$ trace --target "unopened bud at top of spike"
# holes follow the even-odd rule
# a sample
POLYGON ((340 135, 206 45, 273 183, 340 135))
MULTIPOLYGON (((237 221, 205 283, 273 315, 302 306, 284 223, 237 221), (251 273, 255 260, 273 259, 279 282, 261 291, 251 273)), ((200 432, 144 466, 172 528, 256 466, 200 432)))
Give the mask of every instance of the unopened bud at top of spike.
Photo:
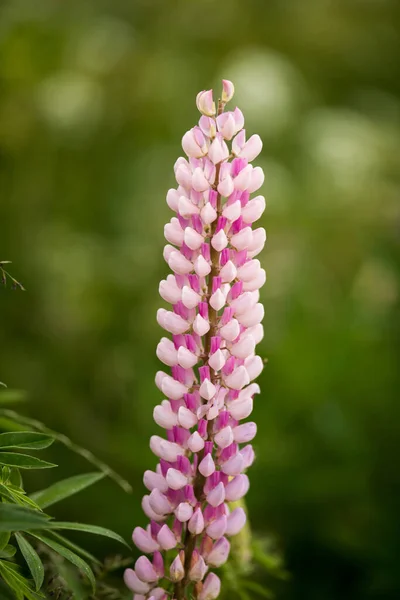
POLYGON ((230 101, 233 97, 234 93, 234 85, 231 81, 227 80, 222 80, 223 89, 222 94, 222 102, 226 103, 230 101))

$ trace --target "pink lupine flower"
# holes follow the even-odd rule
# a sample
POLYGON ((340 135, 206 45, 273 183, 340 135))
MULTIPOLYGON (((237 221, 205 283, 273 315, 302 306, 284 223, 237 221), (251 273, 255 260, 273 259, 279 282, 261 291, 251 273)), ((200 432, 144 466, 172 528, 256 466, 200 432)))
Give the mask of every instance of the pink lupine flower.
POLYGON ((163 337, 157 347, 157 357, 171 372, 158 371, 155 382, 165 397, 153 411, 154 421, 164 430, 164 435, 152 435, 149 446, 160 462, 154 471, 146 470, 143 482, 149 493, 142 500, 142 507, 150 522, 146 530, 136 526, 132 540, 144 554, 136 561, 134 569, 126 569, 124 580, 136 600, 185 600, 191 596, 199 600, 215 600, 220 594, 220 580, 211 570, 220 566, 228 559, 230 547, 229 537, 238 533, 246 523, 246 514, 241 507, 231 510, 229 504, 242 498, 249 490, 249 479, 244 472, 251 466, 255 456, 251 443, 258 429, 253 421, 241 422, 249 417, 253 408, 253 396, 261 391, 254 380, 261 372, 264 363, 256 353, 256 345, 262 340, 264 308, 259 301, 259 291, 267 278, 258 258, 266 240, 265 229, 252 227, 266 209, 263 195, 250 196, 262 186, 264 179, 262 168, 250 164, 263 148, 260 136, 252 135, 246 140, 243 115, 239 108, 225 112, 225 104, 233 98, 234 88, 230 81, 223 80, 222 99, 215 103, 212 90, 199 92, 196 103, 201 115, 198 124, 183 136, 182 145, 187 157, 177 159, 174 169, 178 188, 167 191, 167 204, 175 214, 163 229, 167 242, 163 255, 172 272, 160 283, 159 293, 168 306, 157 311, 157 322, 171 336, 163 337))

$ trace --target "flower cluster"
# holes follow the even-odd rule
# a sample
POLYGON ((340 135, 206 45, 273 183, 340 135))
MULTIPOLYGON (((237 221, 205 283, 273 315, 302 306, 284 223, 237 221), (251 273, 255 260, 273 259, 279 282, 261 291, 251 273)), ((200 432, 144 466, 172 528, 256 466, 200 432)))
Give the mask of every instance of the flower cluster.
POLYGON ((142 507, 150 522, 146 530, 137 526, 133 533, 133 541, 143 553, 152 555, 152 560, 143 554, 136 562, 135 568, 125 570, 125 583, 134 593, 134 600, 165 600, 167 596, 179 600, 194 597, 200 600, 213 600, 219 596, 221 580, 210 570, 226 562, 230 549, 229 536, 237 534, 245 524, 246 516, 241 506, 230 511, 229 503, 241 499, 250 487, 246 471, 255 458, 251 442, 256 433, 256 424, 249 421, 239 424, 252 413, 254 394, 259 393, 259 386, 252 381, 262 372, 263 362, 255 353, 255 346, 263 338, 263 307, 259 300, 259 290, 266 278, 257 256, 264 247, 266 236, 264 228, 252 228, 265 209, 264 196, 249 197, 264 184, 263 170, 249 164, 262 150, 262 142, 257 134, 246 140, 243 113, 238 109, 224 112, 225 105, 233 96, 233 83, 224 80, 222 97, 215 106, 212 90, 200 92, 197 97, 197 107, 202 114, 198 124, 183 136, 182 145, 188 158, 179 158, 175 164, 176 189, 169 190, 166 203, 176 214, 165 227, 164 257, 173 273, 160 283, 160 295, 172 308, 158 310, 157 323, 173 337, 163 337, 157 348, 157 357, 170 368, 170 374, 160 370, 156 376, 156 384, 166 398, 154 410, 154 421, 166 431, 166 437, 155 435, 150 440, 151 450, 160 459, 156 471, 145 471, 144 483, 150 494, 143 497, 142 507))

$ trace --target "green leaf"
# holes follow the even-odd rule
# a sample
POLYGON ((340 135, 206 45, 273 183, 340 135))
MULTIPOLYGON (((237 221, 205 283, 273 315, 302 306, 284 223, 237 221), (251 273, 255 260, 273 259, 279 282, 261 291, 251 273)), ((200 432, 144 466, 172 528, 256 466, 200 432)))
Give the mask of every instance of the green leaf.
POLYGON ((52 539, 36 533, 34 534, 30 534, 35 537, 48 546, 57 553, 64 558, 73 564, 83 572, 89 580, 91 584, 93 592, 93 594, 95 590, 96 584, 93 572, 89 565, 81 558, 76 554, 64 546, 56 542, 52 539))
POLYGON ((41 509, 31 498, 27 497, 24 490, 15 486, 8 486, 4 484, 0 483, 0 496, 12 503, 30 507, 41 511, 41 509))
POLYGON ((8 544, 1 550, 0 551, 0 558, 11 558, 15 555, 16 551, 16 548, 13 546, 9 544, 8 544))
POLYGON ((0 561, 0 574, 5 582, 16 592, 18 598, 25 597, 29 600, 40 600, 46 597, 41 593, 33 590, 28 580, 27 580, 18 572, 13 564, 5 561, 0 561))
POLYGON ((54 438, 49 435, 40 432, 26 431, 21 431, 15 432, 7 432, 0 434, 0 448, 12 448, 35 449, 43 449, 49 447, 54 442, 54 438))
POLYGON ((19 390, 12 390, 7 388, 6 390, 1 391, 0 396, 0 405, 7 404, 13 404, 23 402, 26 400, 26 392, 19 390))
POLYGON ((23 454, 8 452, 0 452, 0 464, 9 466, 14 467, 26 469, 35 469, 50 468, 58 466, 57 465, 42 460, 32 456, 23 454))
POLYGON ((10 532, 0 532, 0 549, 1 549, 5 548, 9 541, 10 537, 10 532))
POLYGON ((0 596, 1 600, 16 600, 16 597, 12 590, 4 581, 0 580, 0 596))
POLYGON ((66 498, 67 498, 93 484, 105 477, 104 472, 92 472, 90 473, 84 474, 71 477, 58 482, 43 490, 31 494, 31 498, 41 507, 44 508, 52 505, 66 498))
POLYGON ((23 556, 28 566, 33 578, 35 583, 36 591, 39 591, 43 583, 44 575, 44 567, 40 558, 35 550, 29 542, 20 534, 16 533, 15 535, 18 545, 23 556))
POLYGON ((50 522, 48 516, 41 512, 24 507, 10 504, 0 503, 0 532, 8 532, 35 529, 42 529, 48 527, 50 522))
POLYGON ((12 468, 11 471, 10 477, 9 479, 12 484, 20 488, 23 488, 23 482, 22 477, 20 471, 16 468, 12 468))
POLYGON ((53 521, 51 524, 51 528, 65 530, 71 530, 84 532, 107 537, 115 540, 123 544, 129 548, 129 546, 126 542, 120 535, 116 533, 111 530, 98 526, 86 524, 77 523, 69 522, 59 522, 53 521))
POLYGON ((87 551, 55 531, 50 529, 46 533, 57 541, 71 550, 84 558, 90 562, 96 564, 101 565, 101 562, 93 555, 87 551))

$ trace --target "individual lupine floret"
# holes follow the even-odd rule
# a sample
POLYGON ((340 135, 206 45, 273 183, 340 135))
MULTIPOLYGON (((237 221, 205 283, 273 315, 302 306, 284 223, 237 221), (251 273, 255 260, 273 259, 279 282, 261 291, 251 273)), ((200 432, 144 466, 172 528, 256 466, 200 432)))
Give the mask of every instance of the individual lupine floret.
POLYGON ((223 79, 222 97, 216 104, 211 90, 200 92, 195 100, 201 115, 198 124, 183 136, 182 145, 188 158, 179 157, 174 166, 177 188, 168 191, 167 204, 175 214, 163 229, 166 240, 163 256, 172 272, 160 283, 159 293, 168 306, 157 311, 157 322, 172 337, 163 337, 157 347, 157 357, 171 372, 158 371, 155 383, 165 397, 153 410, 154 421, 165 431, 165 436, 153 435, 150 441, 151 450, 160 459, 156 469, 144 473, 144 483, 148 491, 142 502, 143 509, 150 522, 147 528, 135 527, 132 540, 143 554, 125 574, 125 583, 134 593, 134 600, 185 600, 191 596, 199 600, 213 600, 220 594, 220 579, 209 569, 218 568, 228 559, 230 548, 229 536, 236 535, 246 523, 246 512, 240 507, 231 510, 229 503, 242 499, 249 489, 249 480, 245 472, 254 461, 254 450, 250 443, 256 435, 257 425, 251 421, 240 423, 252 413, 254 395, 261 391, 253 381, 261 372, 264 363, 255 350, 263 335, 263 307, 259 300, 259 289, 265 284, 266 274, 257 257, 264 247, 266 235, 262 227, 252 228, 265 209, 265 198, 260 195, 250 198, 264 183, 262 168, 250 164, 263 148, 258 134, 246 139, 243 114, 239 108, 225 112, 225 104, 232 99, 234 91, 232 82, 223 79))

